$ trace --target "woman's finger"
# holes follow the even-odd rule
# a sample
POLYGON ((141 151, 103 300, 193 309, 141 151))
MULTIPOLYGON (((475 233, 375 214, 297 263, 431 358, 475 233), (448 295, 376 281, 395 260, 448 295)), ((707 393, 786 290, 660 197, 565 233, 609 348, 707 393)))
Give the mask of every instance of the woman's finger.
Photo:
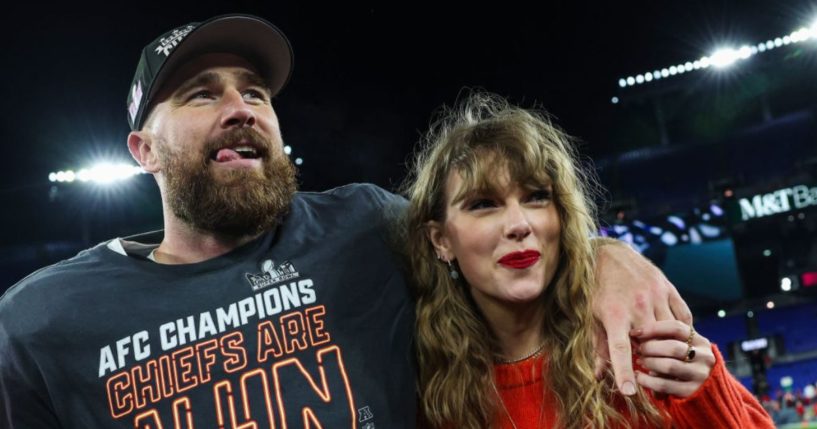
POLYGON ((650 340, 641 343, 638 347, 637 352, 641 357, 663 357, 677 359, 683 361, 687 355, 688 344, 677 340, 650 340))
POLYGON ((688 381, 675 380, 659 376, 650 375, 640 371, 636 371, 636 381, 643 387, 650 389, 654 392, 677 396, 683 398, 690 397, 700 385, 700 383, 688 381))
POLYGON ((686 362, 670 358, 657 358, 652 357, 648 358, 642 358, 637 361, 638 365, 655 373, 654 375, 663 377, 676 379, 680 381, 692 381, 702 383, 708 376, 709 371, 707 366, 702 362, 686 362))

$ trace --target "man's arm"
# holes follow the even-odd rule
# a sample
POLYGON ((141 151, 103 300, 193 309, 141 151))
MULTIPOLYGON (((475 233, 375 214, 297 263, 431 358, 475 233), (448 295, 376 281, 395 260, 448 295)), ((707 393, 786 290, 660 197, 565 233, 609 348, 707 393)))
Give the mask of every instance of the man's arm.
POLYGON ((31 334, 24 336, 18 332, 28 332, 24 329, 20 330, 21 316, 13 310, 15 305, 8 296, 0 296, 0 427, 9 429, 28 428, 56 428, 60 427, 51 405, 49 395, 37 363, 24 344, 31 334))
POLYGON ((608 238, 597 238, 592 241, 596 252, 595 274, 598 288, 594 295, 593 311, 595 316, 601 323, 604 329, 599 334, 599 345, 606 339, 607 347, 598 347, 597 372, 600 372, 609 359, 614 373, 617 387, 625 395, 635 394, 635 376, 632 365, 632 355, 630 331, 651 322, 676 319, 688 324, 692 324, 692 314, 674 286, 669 282, 660 270, 644 257, 620 241, 608 238))

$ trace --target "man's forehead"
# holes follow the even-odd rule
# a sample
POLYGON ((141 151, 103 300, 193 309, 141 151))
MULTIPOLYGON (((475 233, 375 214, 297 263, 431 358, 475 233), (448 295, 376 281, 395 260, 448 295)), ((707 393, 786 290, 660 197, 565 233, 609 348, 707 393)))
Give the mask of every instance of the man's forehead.
POLYGON ((247 59, 233 54, 204 54, 191 59, 173 73, 159 92, 160 99, 164 99, 189 82, 197 80, 215 80, 220 79, 222 74, 228 72, 240 80, 266 86, 257 69, 247 59))

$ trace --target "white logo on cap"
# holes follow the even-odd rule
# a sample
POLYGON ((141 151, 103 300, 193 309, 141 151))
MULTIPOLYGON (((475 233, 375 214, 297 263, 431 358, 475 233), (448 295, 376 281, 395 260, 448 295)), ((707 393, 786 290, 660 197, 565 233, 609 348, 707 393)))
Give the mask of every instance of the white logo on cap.
POLYGON ((160 39, 159 44, 155 49, 156 54, 163 54, 168 57, 172 49, 176 47, 195 27, 194 25, 187 25, 185 27, 173 30, 169 36, 160 39))
POLYGON ((143 93, 141 83, 142 82, 138 81, 132 86, 131 96, 131 102, 128 107, 128 109, 131 119, 131 121, 135 121, 135 117, 136 117, 143 93))

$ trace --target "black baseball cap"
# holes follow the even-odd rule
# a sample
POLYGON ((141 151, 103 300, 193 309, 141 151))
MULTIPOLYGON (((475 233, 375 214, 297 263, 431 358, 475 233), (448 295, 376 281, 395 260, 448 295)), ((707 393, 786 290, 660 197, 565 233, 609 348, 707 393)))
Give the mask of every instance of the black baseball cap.
POLYGON ((196 22, 177 27, 163 34, 145 47, 142 52, 127 98, 128 119, 131 130, 138 130, 142 127, 150 109, 154 97, 169 76, 178 68, 194 57, 207 53, 232 53, 242 57, 255 66, 262 79, 267 83, 273 96, 283 88, 288 80, 293 66, 293 55, 291 46, 285 35, 275 26, 262 18, 250 15, 238 14, 230 14, 217 16, 202 22, 196 22))

